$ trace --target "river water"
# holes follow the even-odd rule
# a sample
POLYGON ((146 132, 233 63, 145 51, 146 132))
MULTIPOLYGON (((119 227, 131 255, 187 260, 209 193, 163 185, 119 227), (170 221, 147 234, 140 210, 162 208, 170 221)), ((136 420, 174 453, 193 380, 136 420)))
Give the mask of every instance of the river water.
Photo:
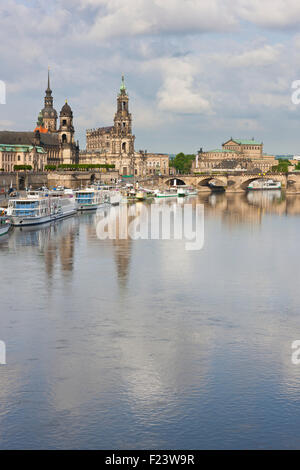
POLYGON ((183 240, 100 240, 96 228, 97 213, 82 214, 49 226, 21 230, 16 228, 0 244, 1 287, 0 320, 0 339, 6 343, 6 365, 0 365, 0 448, 115 449, 185 449, 300 448, 300 366, 292 363, 292 342, 300 338, 299 243, 300 231, 300 196, 255 193, 248 195, 205 194, 193 199, 193 204, 204 204, 204 247, 199 250, 187 251, 183 240))

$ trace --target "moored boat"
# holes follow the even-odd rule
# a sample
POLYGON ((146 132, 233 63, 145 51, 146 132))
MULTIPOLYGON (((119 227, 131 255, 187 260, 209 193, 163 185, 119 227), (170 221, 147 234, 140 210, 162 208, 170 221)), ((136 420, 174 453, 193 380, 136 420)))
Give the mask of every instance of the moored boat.
POLYGON ((7 234, 9 231, 11 227, 11 223, 9 219, 6 217, 4 217, 0 216, 0 237, 7 234))
POLYGON ((281 182, 279 181, 275 181, 271 179, 258 179, 253 181, 248 185, 247 189, 250 190, 280 190, 281 188, 281 182))
POLYGON ((56 197, 51 200, 51 220, 55 220, 63 218, 68 217, 75 214, 77 211, 77 204, 74 198, 66 197, 56 197))
POLYGON ((180 186, 182 187, 178 187, 177 192, 177 196, 180 197, 184 197, 193 195, 197 195, 198 193, 196 189, 192 187, 186 186, 180 186))
POLYGON ((177 197, 177 188, 173 189, 169 189, 162 191, 159 190, 155 191, 155 197, 160 198, 173 197, 177 197))
POLYGON ((10 217, 12 225, 16 226, 35 225, 45 223, 51 221, 51 201, 49 197, 28 197, 26 198, 14 199, 10 199, 8 205, 7 215, 10 217))
POLYGON ((92 188, 87 188, 85 189, 75 191, 75 197, 78 208, 79 211, 88 210, 94 210, 110 201, 106 198, 104 192, 106 191, 99 190, 92 188))

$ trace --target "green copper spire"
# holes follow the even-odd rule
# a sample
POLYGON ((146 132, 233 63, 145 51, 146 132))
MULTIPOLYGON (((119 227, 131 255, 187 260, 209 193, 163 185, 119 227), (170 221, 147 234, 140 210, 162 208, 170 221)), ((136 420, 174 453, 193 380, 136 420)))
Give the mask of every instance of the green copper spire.
POLYGON ((120 88, 120 92, 126 92, 126 88, 124 80, 124 75, 122 75, 122 80, 120 88))
POLYGON ((37 125, 39 127, 41 126, 42 127, 44 126, 43 119, 42 111, 41 110, 38 116, 37 125))

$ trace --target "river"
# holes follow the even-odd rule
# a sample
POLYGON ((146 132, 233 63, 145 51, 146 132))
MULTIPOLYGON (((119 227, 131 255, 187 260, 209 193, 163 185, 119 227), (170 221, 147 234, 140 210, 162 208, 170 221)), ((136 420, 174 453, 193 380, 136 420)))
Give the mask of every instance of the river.
MULTIPOLYGON (((184 240, 99 239, 96 229, 97 213, 82 214, 47 226, 23 229, 16 228, 0 242, 1 290, 0 339, 6 343, 6 365, 0 365, 0 449, 189 449, 300 448, 299 424, 300 408, 300 366, 292 362, 292 342, 300 338, 299 244, 300 230, 300 197, 280 194, 253 193, 247 195, 204 194, 192 200, 192 204, 204 204, 204 246, 198 250, 186 250, 184 240)), ((171 203, 181 207, 191 201, 171 203)))

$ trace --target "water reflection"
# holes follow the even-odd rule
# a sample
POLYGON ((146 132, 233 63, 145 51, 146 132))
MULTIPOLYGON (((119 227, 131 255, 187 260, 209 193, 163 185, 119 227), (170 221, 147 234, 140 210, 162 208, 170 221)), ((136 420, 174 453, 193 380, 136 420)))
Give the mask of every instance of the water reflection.
POLYGON ((101 240, 96 236, 97 213, 83 214, 48 226, 14 230, 0 245, 0 262, 3 268, 0 319, 0 338, 6 341, 8 348, 8 365, 0 370, 0 448, 210 448, 297 447, 300 379, 299 368, 290 364, 291 342, 300 335, 299 307, 300 301, 297 249, 300 220, 300 197, 255 193, 247 195, 208 194, 185 200, 155 202, 175 208, 187 203, 205 205, 205 244, 203 250, 188 252, 180 240, 101 240))

